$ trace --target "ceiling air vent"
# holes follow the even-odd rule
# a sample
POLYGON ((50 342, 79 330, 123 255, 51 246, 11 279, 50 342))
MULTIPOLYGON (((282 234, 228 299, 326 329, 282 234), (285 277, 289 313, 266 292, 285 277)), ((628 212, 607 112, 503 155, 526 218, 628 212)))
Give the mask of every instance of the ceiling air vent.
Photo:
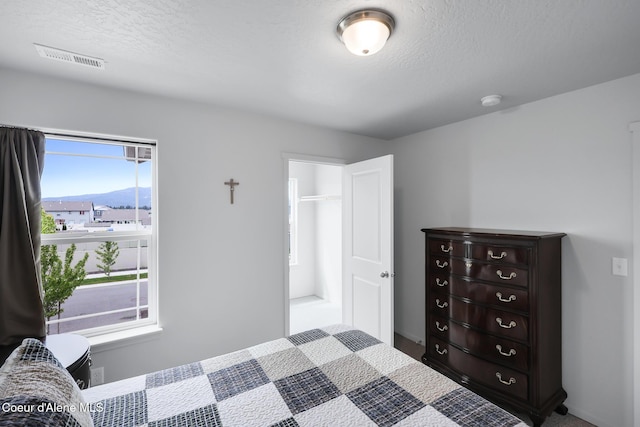
POLYGON ((105 61, 102 59, 88 56, 50 47, 33 43, 36 49, 41 57, 64 62, 80 65, 100 70, 104 70, 105 66, 105 61))

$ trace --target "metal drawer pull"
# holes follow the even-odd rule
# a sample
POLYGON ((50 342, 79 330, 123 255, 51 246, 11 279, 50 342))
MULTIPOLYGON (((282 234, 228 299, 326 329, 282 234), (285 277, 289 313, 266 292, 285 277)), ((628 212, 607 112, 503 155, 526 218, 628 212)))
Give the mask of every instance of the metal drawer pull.
POLYGON ((440 268, 444 268, 448 266, 448 262, 441 263, 440 260, 436 260, 436 265, 440 268))
POLYGON ((438 344, 436 344, 435 347, 436 352, 441 355, 447 354, 447 352, 448 352, 446 348, 442 350, 440 350, 440 348, 438 344))
POLYGON ((442 282, 441 283, 439 278, 436 278, 436 285, 440 287, 443 287, 448 285, 448 281, 446 280, 445 280, 442 282))
POLYGON ((448 307, 448 303, 446 301, 441 304, 439 299, 436 299, 436 303, 437 307, 442 309, 448 307))
POLYGON ((497 270, 496 274, 497 272, 498 277, 504 280, 510 280, 516 277, 516 273, 514 272, 512 272, 508 275, 510 276, 503 276, 503 272, 501 270, 497 270))
POLYGON ((496 322, 498 323, 500 327, 507 329, 510 329, 516 327, 516 322, 514 321, 510 321, 508 325, 505 325, 501 322, 503 322, 502 318, 496 318, 496 322))
POLYGON ((489 257, 493 259, 497 259, 497 260, 505 258, 507 255, 507 253, 503 251, 499 256, 495 256, 493 252, 494 251, 489 250, 488 253, 489 257))
POLYGON ((442 252, 447 253, 451 252, 453 249, 453 248, 450 244, 449 247, 445 249, 444 245, 441 245, 441 248, 442 252))
POLYGON ((443 332, 448 330, 448 326, 447 325, 443 325, 442 328, 437 320, 436 322, 436 327, 439 331, 443 332))
POLYGON ((496 295, 499 301, 508 303, 516 300, 516 296, 512 294, 507 298, 506 299, 501 296, 503 295, 499 292, 497 292, 496 295))
POLYGON ((503 380, 500 372, 496 372, 496 376, 500 382, 504 384, 509 386, 516 383, 516 379, 512 377, 507 381, 505 381, 503 380))
POLYGON ((499 353, 500 354, 508 357, 516 355, 516 350, 514 349, 510 349, 508 353, 503 352, 502 349, 501 345, 496 345, 496 348, 499 353))

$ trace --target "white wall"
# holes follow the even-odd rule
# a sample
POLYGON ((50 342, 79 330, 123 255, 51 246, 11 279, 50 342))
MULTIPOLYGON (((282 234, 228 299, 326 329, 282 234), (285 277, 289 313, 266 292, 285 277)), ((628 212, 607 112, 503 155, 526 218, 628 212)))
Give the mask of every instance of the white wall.
POLYGON ((611 257, 632 258, 631 136, 628 125, 640 118, 640 74, 629 77, 395 140, 392 151, 395 155, 396 217, 396 331, 415 339, 425 339, 424 284, 424 236, 420 228, 439 226, 465 226, 557 231, 569 234, 563 241, 563 383, 568 395, 566 403, 571 412, 602 427, 632 426, 633 394, 633 291, 631 278, 611 275, 611 257))
MULTIPOLYGON (((289 298, 293 299, 315 295, 316 271, 316 210, 313 202, 297 202, 297 263, 290 265, 289 273, 289 298)), ((316 182, 315 165, 309 163, 295 162, 289 162, 289 178, 296 178, 298 185, 298 199, 302 196, 315 195, 316 182)))
POLYGON ((157 212, 159 227, 159 303, 163 332, 154 339, 93 354, 94 366, 105 366, 105 380, 110 381, 224 353, 284 335, 285 324, 284 259, 285 248, 284 211, 286 196, 282 152, 298 153, 356 161, 382 154, 385 144, 378 140, 221 108, 81 84, 0 69, 0 123, 15 125, 76 130, 154 139, 158 140, 159 200, 157 212), (222 183, 230 178, 238 180, 234 205, 229 204, 229 189, 222 183), (185 221, 191 211, 203 214, 197 220, 185 221))
MULTIPOLYGON (((341 304, 342 298, 342 202, 340 198, 314 202, 315 204, 317 221, 316 228, 317 237, 316 260, 316 295, 337 304, 341 304)), ((316 194, 342 197, 342 166, 338 166, 317 164, 315 169, 316 173, 316 194)))
MULTIPOLYGON (((313 295, 337 303, 341 303, 342 251, 342 219, 341 200, 327 200, 299 201, 298 206, 298 264, 290 266, 290 299, 313 295)), ((338 166, 306 162, 291 162, 289 168, 289 177, 298 179, 299 197, 327 195, 341 196, 342 188, 342 166, 338 166)))
MULTIPOLYGON (((633 175, 632 179, 633 203, 633 239, 634 251, 633 256, 632 271, 640 271, 640 253, 637 249, 640 244, 640 121, 636 121, 630 125, 630 129, 633 135, 632 144, 632 163, 633 175)), ((634 356, 634 398, 636 402, 640 396, 640 275, 633 274, 634 300, 633 304, 634 308, 634 348, 633 352, 634 356)), ((640 425, 640 405, 636 404, 634 408, 634 426, 640 425)))

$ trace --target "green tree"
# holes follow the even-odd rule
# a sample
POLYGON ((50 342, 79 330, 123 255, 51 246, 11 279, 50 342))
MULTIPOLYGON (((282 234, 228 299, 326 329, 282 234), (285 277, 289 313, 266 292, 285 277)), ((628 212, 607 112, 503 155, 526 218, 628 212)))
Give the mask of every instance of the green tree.
POLYGON ((55 221, 52 215, 46 213, 46 212, 41 206, 41 234, 52 234, 56 232, 56 228, 55 221))
POLYGON ((57 252, 57 245, 43 245, 41 248, 41 266, 43 287, 44 293, 43 302, 45 313, 45 317, 49 320, 56 315, 59 319, 63 310, 61 306, 73 293, 76 287, 83 281, 86 276, 85 265, 90 254, 85 253, 84 257, 73 266, 71 266, 76 248, 74 243, 66 250, 64 264, 57 252))
POLYGON ((116 262, 119 252, 118 243, 110 241, 104 241, 95 251, 99 261, 102 264, 97 264, 97 268, 103 271, 106 276, 109 277, 111 272, 111 268, 116 262))

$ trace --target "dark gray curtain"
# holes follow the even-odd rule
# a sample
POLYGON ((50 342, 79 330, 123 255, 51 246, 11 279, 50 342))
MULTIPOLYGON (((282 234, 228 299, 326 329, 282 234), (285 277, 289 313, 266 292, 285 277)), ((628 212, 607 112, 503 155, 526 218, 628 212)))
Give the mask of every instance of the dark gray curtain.
POLYGON ((44 165, 45 137, 42 132, 23 129, 0 127, 0 345, 8 345, 19 342, 25 337, 45 337, 45 321, 41 294, 42 290, 40 264, 41 220, 40 216, 41 202, 41 193, 40 180, 44 165))

